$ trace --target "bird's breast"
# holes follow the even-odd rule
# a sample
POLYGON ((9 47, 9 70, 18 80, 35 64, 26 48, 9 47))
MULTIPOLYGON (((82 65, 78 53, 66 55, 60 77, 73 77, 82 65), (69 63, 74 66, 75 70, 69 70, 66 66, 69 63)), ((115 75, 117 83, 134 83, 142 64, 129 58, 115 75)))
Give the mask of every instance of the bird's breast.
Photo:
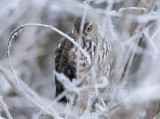
POLYGON ((71 62, 72 60, 72 64, 77 70, 78 71, 79 70, 80 73, 85 72, 85 70, 88 65, 87 59, 86 58, 81 51, 78 51, 77 47, 75 47, 71 48, 71 50, 69 51, 68 60, 69 58, 71 62), (78 67, 79 69, 77 69, 78 67))

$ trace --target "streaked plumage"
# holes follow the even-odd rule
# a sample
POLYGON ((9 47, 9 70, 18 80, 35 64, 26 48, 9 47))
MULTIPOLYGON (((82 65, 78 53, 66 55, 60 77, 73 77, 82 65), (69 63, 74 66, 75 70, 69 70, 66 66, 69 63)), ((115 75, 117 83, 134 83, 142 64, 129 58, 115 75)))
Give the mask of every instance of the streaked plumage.
MULTIPOLYGON (((76 46, 68 40, 64 38, 60 40, 56 48, 55 56, 55 60, 56 70, 59 73, 63 73, 71 80, 74 78, 81 78, 85 75, 88 70, 94 63, 95 62, 97 69, 96 67, 95 73, 92 75, 91 73, 87 75, 90 77, 90 81, 86 80, 82 85, 93 85, 99 82, 99 78, 103 76, 108 75, 107 73, 109 72, 109 67, 107 62, 108 60, 108 56, 111 49, 110 50, 110 45, 104 40, 101 37, 100 29, 98 24, 93 17, 87 16, 85 21, 84 23, 84 27, 82 33, 83 34, 80 34, 80 30, 81 18, 79 17, 75 20, 74 25, 74 27, 72 31, 68 36, 72 37, 77 43, 78 41, 79 36, 82 36, 81 47, 87 51, 91 58, 91 64, 88 64, 88 63, 85 56, 80 52, 79 63, 79 77, 77 77, 77 63, 78 59, 77 58, 78 50, 76 46), (97 53, 97 49, 99 50, 97 53), (94 74, 94 78, 93 77, 94 74)), ((64 88, 62 84, 56 79, 56 96, 57 96, 64 91, 64 88)), ((66 101, 66 97, 62 97, 61 101, 66 101)), ((85 96, 85 93, 83 93, 82 96, 85 96)))

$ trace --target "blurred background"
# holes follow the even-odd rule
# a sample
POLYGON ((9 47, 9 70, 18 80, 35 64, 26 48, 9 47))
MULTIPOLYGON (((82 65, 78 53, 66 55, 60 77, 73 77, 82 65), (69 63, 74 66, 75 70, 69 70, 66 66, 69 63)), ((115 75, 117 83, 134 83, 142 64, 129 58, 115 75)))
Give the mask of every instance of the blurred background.
MULTIPOLYGON (((130 90, 134 90, 138 89, 146 84, 159 83, 160 59, 159 55, 160 51, 159 30, 159 24, 160 14, 159 10, 160 1, 141 0, 92 0, 87 7, 87 13, 95 17, 99 22, 102 27, 103 25, 102 19, 106 17, 108 18, 104 27, 108 39, 111 43, 113 48, 113 52, 115 56, 113 70, 112 78, 115 82, 115 85, 120 85, 130 90), (136 9, 136 7, 140 8, 142 9, 136 9), (124 8, 130 8, 128 9, 122 9, 124 8)), ((55 97, 55 89, 54 72, 55 48, 60 38, 63 38, 59 34, 49 29, 38 27, 28 27, 23 29, 14 37, 10 50, 11 63, 16 74, 19 77, 32 89, 38 93, 43 99, 52 101, 55 97)), ((86 4, 84 0, 8 0, 0 0, 0 65, 4 67, 11 74, 8 63, 6 52, 9 37, 12 31, 22 24, 31 23, 38 23, 50 25, 57 28, 67 34, 71 32, 75 18, 83 14, 86 4)), ((3 75, 0 75, 0 96, 3 96, 4 101, 8 107, 11 114, 14 119, 29 119, 48 118, 45 113, 39 114, 39 110, 16 91, 5 79, 3 75)), ((120 112, 119 108, 113 112, 114 116, 110 116, 114 119, 151 119, 159 113, 160 109, 160 103, 156 101, 159 100, 160 96, 150 99, 153 95, 148 95, 147 101, 142 98, 142 102, 138 105, 134 106, 128 110, 120 112), (139 112, 135 111, 139 108, 139 112), (152 110, 156 108, 156 110, 152 110)), ((5 112, 0 104, 0 117, 7 117, 5 112)), ((141 93, 137 96, 143 97, 141 93)), ((157 92, 152 93, 155 95, 157 92)), ((159 87, 156 91, 160 89, 159 87)), ((145 90, 143 90, 145 94, 145 90)))

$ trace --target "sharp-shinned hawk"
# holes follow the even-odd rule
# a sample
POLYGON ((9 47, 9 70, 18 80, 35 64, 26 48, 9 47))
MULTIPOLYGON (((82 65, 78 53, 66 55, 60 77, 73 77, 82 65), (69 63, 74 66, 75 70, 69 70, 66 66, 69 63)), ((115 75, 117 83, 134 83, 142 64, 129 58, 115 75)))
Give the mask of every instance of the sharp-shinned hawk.
MULTIPOLYGON (((62 73, 71 80, 74 78, 77 79, 84 78, 85 75, 87 75, 84 80, 87 80, 81 85, 87 85, 92 86, 97 83, 97 85, 100 81, 100 77, 107 76, 109 72, 109 60, 108 56, 111 50, 110 46, 106 40, 102 38, 100 27, 96 20, 92 17, 87 15, 85 20, 84 21, 84 26, 81 34, 80 25, 81 27, 82 18, 80 17, 77 18, 74 23, 74 27, 72 31, 69 35, 72 38, 78 43, 78 41, 79 37, 81 41, 79 45, 90 55, 91 60, 91 64, 88 63, 86 58, 80 50, 79 57, 78 56, 78 49, 72 42, 65 38, 61 39, 56 48, 55 57, 55 64, 56 70, 58 73, 62 73), (77 69, 77 63, 79 60, 79 69, 77 69), (86 72, 92 68, 92 72, 88 73, 86 72), (79 74, 79 77, 76 75, 79 74), (79 73, 76 72, 79 71, 79 73), (90 77, 90 79, 87 78, 90 77)), ((56 96, 57 96, 63 92, 64 90, 63 84, 59 82, 56 76, 56 96)), ((67 101, 66 97, 62 97, 61 101, 67 101)), ((82 94, 82 96, 86 96, 84 95, 82 94)))

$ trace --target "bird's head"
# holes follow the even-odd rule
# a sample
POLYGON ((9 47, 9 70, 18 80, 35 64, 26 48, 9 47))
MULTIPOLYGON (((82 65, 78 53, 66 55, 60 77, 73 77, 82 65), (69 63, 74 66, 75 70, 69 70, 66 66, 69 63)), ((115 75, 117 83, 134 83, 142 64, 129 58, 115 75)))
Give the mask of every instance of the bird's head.
POLYGON ((99 25, 96 20, 92 17, 87 15, 85 21, 84 19, 84 24, 83 26, 85 27, 83 27, 81 32, 80 28, 81 30, 80 26, 81 28, 82 17, 80 17, 76 18, 75 22, 74 23, 74 27, 73 32, 78 35, 82 36, 83 40, 86 41, 91 41, 95 39, 99 33, 99 25))

